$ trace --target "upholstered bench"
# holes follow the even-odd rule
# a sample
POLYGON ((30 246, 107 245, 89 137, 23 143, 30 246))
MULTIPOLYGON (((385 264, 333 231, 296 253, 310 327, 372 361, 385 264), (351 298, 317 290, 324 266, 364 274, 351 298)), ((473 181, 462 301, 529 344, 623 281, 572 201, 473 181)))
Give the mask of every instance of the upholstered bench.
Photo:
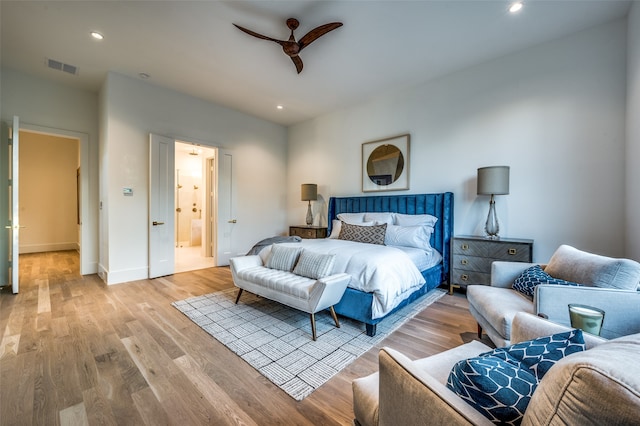
POLYGON ((275 245, 264 263, 259 255, 242 256, 230 259, 230 265, 234 284, 239 290, 236 300, 237 304, 244 290, 310 314, 312 337, 316 341, 315 313, 329 308, 336 327, 341 327, 333 307, 340 301, 350 281, 350 275, 345 273, 331 274, 333 266, 333 257, 304 251, 300 248, 286 247, 275 245))

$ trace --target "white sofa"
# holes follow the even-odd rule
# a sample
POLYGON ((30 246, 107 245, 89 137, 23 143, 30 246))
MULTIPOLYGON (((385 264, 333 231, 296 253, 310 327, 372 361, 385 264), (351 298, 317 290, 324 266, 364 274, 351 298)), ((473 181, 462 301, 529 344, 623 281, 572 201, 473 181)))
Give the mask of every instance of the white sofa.
POLYGON ((230 266, 234 284, 239 290, 236 300, 237 304, 243 291, 244 290, 308 313, 310 317, 313 341, 316 339, 315 313, 329 308, 337 328, 340 327, 333 305, 337 304, 341 299, 351 278, 349 274, 343 273, 334 274, 318 279, 314 279, 294 274, 293 272, 269 268, 264 265, 262 258, 258 255, 230 258, 230 266))
POLYGON ((469 310, 478 323, 478 336, 484 330, 497 347, 510 345, 511 339, 511 322, 517 312, 528 312, 536 315, 542 314, 553 322, 569 326, 570 322, 568 307, 569 303, 585 304, 606 311, 601 336, 609 339, 640 332, 640 321, 633 321, 640 309, 640 264, 632 260, 613 258, 582 251, 567 245, 561 245, 552 256, 547 264, 542 266, 544 271, 553 277, 581 284, 579 287, 553 284, 543 284, 536 286, 533 300, 511 288, 514 282, 524 270, 535 264, 515 262, 492 262, 491 285, 468 285, 467 290, 467 298, 469 302, 469 310))
MULTIPOLYGON (((587 350, 569 355, 550 368, 535 390, 521 423, 523 426, 556 425, 640 425, 640 334, 626 336, 610 341, 584 333, 587 350)), ((425 425, 493 425, 491 421, 445 386, 449 373, 456 362, 476 356, 492 349, 476 340, 424 359, 411 360, 396 350, 384 347, 379 354, 379 372, 352 382, 355 424, 363 426, 394 425, 412 426, 425 425)), ((515 315, 511 337, 513 344, 570 330, 568 328, 532 315, 521 312, 515 315)))

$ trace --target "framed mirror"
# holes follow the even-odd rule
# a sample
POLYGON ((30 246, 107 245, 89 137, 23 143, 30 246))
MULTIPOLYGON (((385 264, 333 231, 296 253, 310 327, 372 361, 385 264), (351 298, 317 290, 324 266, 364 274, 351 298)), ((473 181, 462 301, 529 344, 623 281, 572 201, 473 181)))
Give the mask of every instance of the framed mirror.
POLYGON ((389 138, 368 142, 362 143, 362 192, 382 191, 405 190, 409 190, 409 152, 410 134, 405 134, 389 138))

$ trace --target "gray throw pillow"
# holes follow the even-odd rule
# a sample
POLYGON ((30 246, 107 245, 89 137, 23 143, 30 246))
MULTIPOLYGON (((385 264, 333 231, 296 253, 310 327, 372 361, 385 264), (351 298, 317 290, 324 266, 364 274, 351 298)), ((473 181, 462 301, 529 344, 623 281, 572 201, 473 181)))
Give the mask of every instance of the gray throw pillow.
POLYGON ((368 226, 362 226, 354 225, 343 222, 341 226, 341 230, 339 235, 339 239, 372 244, 384 245, 387 225, 386 223, 380 225, 368 226))
POLYGON ((270 254, 265 266, 269 268, 290 272, 294 267, 302 250, 302 247, 291 247, 274 244, 272 246, 270 254))

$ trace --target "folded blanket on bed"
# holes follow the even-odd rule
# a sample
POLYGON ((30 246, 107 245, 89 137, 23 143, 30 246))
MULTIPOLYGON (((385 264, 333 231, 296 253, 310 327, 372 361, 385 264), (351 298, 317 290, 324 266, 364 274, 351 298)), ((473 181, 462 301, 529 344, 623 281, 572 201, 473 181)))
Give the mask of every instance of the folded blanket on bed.
POLYGON ((288 243, 295 242, 299 242, 303 239, 298 236, 276 236, 264 239, 255 244, 246 255, 253 255, 257 254, 264 248, 272 244, 288 242, 288 243))

